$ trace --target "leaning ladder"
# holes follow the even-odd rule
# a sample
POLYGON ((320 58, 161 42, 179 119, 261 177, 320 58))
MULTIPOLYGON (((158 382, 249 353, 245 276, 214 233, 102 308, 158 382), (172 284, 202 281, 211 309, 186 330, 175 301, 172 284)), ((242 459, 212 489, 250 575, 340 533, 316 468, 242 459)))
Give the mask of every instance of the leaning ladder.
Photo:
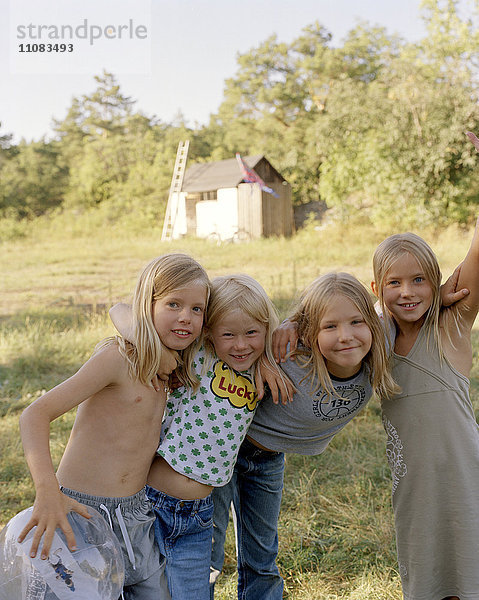
POLYGON ((189 140, 179 142, 177 152, 172 179, 170 187, 163 227, 161 241, 171 241, 175 222, 177 216, 179 200, 179 193, 181 192, 186 166, 189 144, 189 140))

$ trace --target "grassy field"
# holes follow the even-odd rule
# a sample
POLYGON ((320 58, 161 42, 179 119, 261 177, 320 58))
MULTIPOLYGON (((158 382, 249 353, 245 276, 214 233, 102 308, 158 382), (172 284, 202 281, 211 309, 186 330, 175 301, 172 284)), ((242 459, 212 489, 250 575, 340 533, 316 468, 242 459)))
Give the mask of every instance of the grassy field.
MULTIPOLYGON (((160 227, 140 231, 133 224, 121 226, 103 223, 90 214, 36 222, 22 239, 0 243, 2 260, 0 266, 0 424, 0 527, 19 511, 33 503, 34 495, 18 435, 18 417, 21 410, 44 391, 73 373, 87 359, 97 341, 114 332, 105 311, 113 302, 128 299, 140 268, 155 255, 170 251, 185 251, 198 259, 212 276, 233 272, 245 272, 260 280, 278 308, 284 318, 299 290, 319 274, 332 270, 347 270, 368 285, 371 278, 371 258, 375 247, 389 232, 356 226, 304 230, 291 239, 275 239, 236 244, 217 245, 196 240, 160 243, 160 227)), ((390 475, 385 459, 385 440, 378 403, 374 402, 339 435, 321 457, 288 456, 280 528, 280 569, 286 580, 287 597, 291 600, 372 600, 401 599, 400 586, 396 566, 390 496, 390 475)), ((446 276, 464 256, 473 232, 453 228, 439 234, 418 231, 434 246, 446 276)), ((233 532, 229 529, 225 570, 217 585, 217 599, 235 598, 235 562, 233 532)), ((52 453, 57 463, 63 451, 74 416, 69 413, 52 424, 52 453)), ((475 406, 479 408, 477 347, 479 338, 474 337, 475 356, 472 380, 472 395, 475 406)))

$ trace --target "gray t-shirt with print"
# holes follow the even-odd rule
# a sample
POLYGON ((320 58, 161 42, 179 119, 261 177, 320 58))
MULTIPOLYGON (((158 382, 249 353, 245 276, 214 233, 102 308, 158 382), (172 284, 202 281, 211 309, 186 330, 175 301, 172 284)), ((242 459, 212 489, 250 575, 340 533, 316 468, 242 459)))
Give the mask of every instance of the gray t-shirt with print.
POLYGON ((280 366, 293 382, 297 390, 293 397, 293 401, 283 405, 281 402, 277 405, 273 403, 270 394, 263 397, 247 435, 266 448, 274 451, 307 455, 316 455, 322 453, 335 435, 364 408, 372 394, 368 369, 364 365, 356 375, 346 380, 332 379, 335 395, 331 395, 321 387, 315 392, 313 391, 317 385, 317 380, 311 382, 310 376, 303 380, 308 370, 294 361, 288 360, 280 366))
POLYGON ((165 459, 174 470, 196 481, 213 486, 224 486, 231 478, 239 449, 255 413, 258 403, 258 399, 251 372, 236 372, 219 359, 210 360, 202 347, 194 358, 193 367, 200 384, 196 391, 182 387, 172 392, 168 398, 159 446, 157 453, 165 459))

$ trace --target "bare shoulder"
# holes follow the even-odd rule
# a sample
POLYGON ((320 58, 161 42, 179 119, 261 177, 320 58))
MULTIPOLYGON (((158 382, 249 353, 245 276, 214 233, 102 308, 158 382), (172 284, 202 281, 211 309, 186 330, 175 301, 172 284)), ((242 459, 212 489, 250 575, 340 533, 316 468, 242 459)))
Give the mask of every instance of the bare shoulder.
POLYGON ((113 340, 111 342, 107 342, 97 350, 93 354, 91 358, 95 361, 101 363, 108 364, 112 363, 117 364, 123 360, 124 360, 120 352, 118 344, 113 340))
POLYGON ((113 339, 105 342, 103 346, 93 354, 92 358, 99 357, 96 359, 107 361, 114 361, 125 360, 120 352, 118 343, 113 339))
POLYGON ((113 383, 117 382, 119 383, 123 381, 124 377, 128 377, 128 364, 125 358, 120 352, 118 344, 116 342, 112 341, 93 354, 93 355, 88 362, 89 368, 92 372, 100 374, 107 378, 113 383))

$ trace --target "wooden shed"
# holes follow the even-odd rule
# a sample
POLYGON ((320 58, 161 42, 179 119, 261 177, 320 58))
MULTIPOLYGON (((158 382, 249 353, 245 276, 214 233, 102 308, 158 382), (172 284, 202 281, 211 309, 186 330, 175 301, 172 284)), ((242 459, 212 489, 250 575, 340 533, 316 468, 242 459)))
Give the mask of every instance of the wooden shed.
POLYGON ((244 161, 259 175, 266 185, 274 190, 278 197, 262 190, 258 184, 243 182, 243 174, 235 158, 214 162, 193 164, 186 169, 181 192, 175 193, 172 199, 172 210, 175 215, 172 225, 172 237, 177 238, 187 235, 221 240, 238 239, 251 239, 272 236, 290 236, 293 232, 293 216, 291 192, 291 186, 278 172, 263 155, 244 157, 244 161))

